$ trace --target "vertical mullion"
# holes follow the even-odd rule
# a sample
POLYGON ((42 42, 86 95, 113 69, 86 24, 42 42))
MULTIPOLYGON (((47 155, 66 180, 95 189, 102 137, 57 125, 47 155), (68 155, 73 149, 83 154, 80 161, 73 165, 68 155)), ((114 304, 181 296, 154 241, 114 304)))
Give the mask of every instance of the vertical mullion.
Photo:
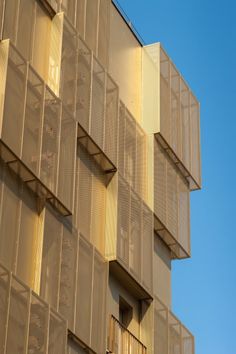
POLYGON ((84 0, 84 15, 83 13, 84 17, 84 28, 83 30, 82 37, 85 41, 86 35, 86 30, 87 14, 87 0, 84 0))
POLYGON ((29 353, 28 352, 28 345, 29 335, 30 319, 31 302, 32 296, 32 292, 29 288, 29 292, 27 302, 27 323, 26 328, 27 326, 26 333, 25 341, 24 348, 25 346, 24 353, 25 354, 29 353))
POLYGON ((19 20, 19 14, 20 0, 14 0, 17 1, 17 5, 16 5, 17 7, 16 14, 15 29, 14 27, 15 32, 14 35, 14 39, 13 43, 17 46, 17 36, 18 32, 19 20))
POLYGON ((2 0, 2 20, 0 24, 0 40, 4 39, 3 38, 3 28, 5 13, 5 8, 6 4, 5 0, 2 0))
POLYGON ((50 319, 50 307, 48 304, 47 309, 47 318, 46 322, 47 321, 45 325, 45 339, 46 337, 45 344, 45 354, 48 354, 49 344, 49 335, 50 319))
POLYGON ((8 291, 7 308, 6 320, 5 333, 5 339, 4 343, 3 354, 6 354, 7 345, 8 329, 9 317, 10 309, 11 293, 12 277, 12 273, 10 272, 8 273, 9 277, 9 287, 8 291))
POLYGON ((109 153, 106 150, 106 125, 107 117, 106 113, 107 109, 106 110, 107 93, 107 73, 105 69, 104 71, 104 98, 103 102, 104 106, 103 113, 103 138, 102 149, 105 153, 109 153))
POLYGON ((90 331, 89 340, 89 344, 91 347, 92 339, 92 328, 93 312, 93 301, 94 285, 94 267, 95 261, 94 263, 95 255, 95 248, 93 245, 92 260, 92 276, 91 280, 92 284, 91 291, 91 296, 90 313, 90 331))

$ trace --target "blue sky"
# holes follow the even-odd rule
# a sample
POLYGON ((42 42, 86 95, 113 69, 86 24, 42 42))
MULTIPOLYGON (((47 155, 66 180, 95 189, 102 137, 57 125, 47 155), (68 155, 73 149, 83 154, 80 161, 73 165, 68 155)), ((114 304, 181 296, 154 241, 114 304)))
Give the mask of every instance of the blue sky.
POLYGON ((191 219, 192 259, 173 262, 173 295, 173 311, 194 334, 196 343, 196 354, 236 354, 236 348, 236 234, 236 209, 235 205, 236 197, 236 115, 235 111, 236 99, 236 4, 235 0, 119 0, 119 2, 147 44, 160 41, 187 81, 201 103, 201 130, 203 191, 193 192, 191 196, 191 219))

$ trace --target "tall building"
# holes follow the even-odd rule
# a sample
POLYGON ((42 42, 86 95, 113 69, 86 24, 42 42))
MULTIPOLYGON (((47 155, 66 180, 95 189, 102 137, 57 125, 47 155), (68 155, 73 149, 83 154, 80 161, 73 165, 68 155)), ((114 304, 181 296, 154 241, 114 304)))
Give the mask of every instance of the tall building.
POLYGON ((201 187, 199 116, 199 103, 159 42, 145 46, 117 5, 110 0, 0 0, 0 288, 0 354, 77 354, 87 353, 106 354, 194 354, 194 339, 190 332, 171 311, 171 260, 190 257, 190 192, 201 187))

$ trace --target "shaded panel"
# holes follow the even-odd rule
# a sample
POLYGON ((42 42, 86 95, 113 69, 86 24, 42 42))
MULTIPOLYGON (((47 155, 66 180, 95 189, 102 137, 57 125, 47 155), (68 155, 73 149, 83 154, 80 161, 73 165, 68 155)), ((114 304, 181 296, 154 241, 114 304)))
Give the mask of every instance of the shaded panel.
POLYGON ((73 117, 69 115, 65 109, 62 109, 61 129, 60 140, 60 157, 59 161, 58 184, 58 196, 61 201, 67 206, 69 210, 72 210, 74 193, 74 182, 75 168, 76 140, 77 125, 73 117))
POLYGON ((181 77, 180 84, 180 111, 182 127, 182 155, 181 153, 183 163, 188 170, 190 170, 190 157, 191 159, 190 152, 190 120, 189 99, 189 90, 183 79, 181 77))
POLYGON ((125 170, 125 131, 126 127, 125 112, 125 107, 120 101, 119 110, 119 132, 118 151, 118 167, 119 173, 123 176, 124 176, 125 170))
POLYGON ((77 85, 76 108, 76 117, 84 129, 89 132, 90 125, 90 121, 91 95, 91 82, 92 78, 91 67, 91 52, 82 40, 79 37, 79 43, 78 66, 78 74, 77 85))
POLYGON ((130 227, 129 250, 129 264, 131 272, 140 280, 141 274, 141 239, 142 231, 141 226, 142 228, 141 222, 142 224, 141 211, 141 199, 133 192, 131 192, 131 208, 130 227))
POLYGON ((97 53, 97 46, 98 26, 98 21, 99 1, 97 0, 91 0, 86 2, 86 24, 85 39, 89 46, 93 51, 95 53, 97 53))
POLYGON ((10 298, 10 303, 8 323, 7 341, 6 348, 6 354, 11 354, 15 353, 20 354, 25 354, 26 347, 27 343, 28 319, 28 310, 29 306, 28 303, 29 295, 29 291, 14 278, 12 280, 10 298))
POLYGON ((59 292, 59 279, 61 259, 60 260, 61 250, 62 226, 60 222, 53 213, 53 212, 48 209, 45 210, 44 229, 43 251, 42 255, 41 278, 41 284, 40 295, 52 306, 57 309, 58 300, 59 292))
POLYGON ((33 38, 34 32, 35 13, 36 5, 36 1, 34 0, 20 0, 19 3, 19 17, 17 31, 17 41, 16 45, 18 49, 25 59, 29 60, 30 62, 32 55, 33 38))
POLYGON ((104 145, 104 129, 105 119, 104 121, 105 115, 105 73, 103 68, 95 58, 93 58, 93 71, 92 92, 92 96, 91 119, 91 128, 90 132, 92 137, 98 146, 103 149, 104 145))
POLYGON ((199 117, 199 105, 197 101, 192 94, 190 97, 190 118, 191 150, 191 172, 196 181, 200 186, 201 184, 201 176, 200 157, 200 138, 199 117))
POLYGON ((105 349, 106 317, 107 319, 106 312, 106 302, 107 280, 107 273, 108 265, 100 255, 95 251, 94 264, 94 268, 93 291, 93 297, 92 320, 92 336, 91 347, 98 353, 104 353, 106 348, 105 349))
POLYGON ((60 90, 60 94, 64 105, 70 113, 74 114, 75 110, 76 90, 77 76, 76 77, 77 63, 77 37, 75 31, 65 19, 63 30, 62 50, 61 63, 61 71, 60 90))
POLYGON ((167 141, 167 142, 171 144, 171 136, 170 132, 171 120, 171 115, 170 104, 171 100, 170 95, 170 65, 168 56, 165 53, 161 48, 160 50, 160 124, 160 130, 163 135, 167 141))
POLYGON ((80 34, 83 39, 85 35, 85 26, 86 8, 86 0, 77 0, 77 4, 76 19, 76 27, 80 34))
POLYGON ((22 133, 24 114, 25 96, 26 82, 27 64, 18 53, 11 45, 9 48, 9 58, 7 74, 6 83, 5 98, 3 118, 2 137, 5 143, 20 157, 21 151, 22 137, 22 133))
POLYGON ((78 239, 77 233, 73 232, 63 225, 62 251, 61 264, 60 290, 59 307, 59 311, 64 318, 68 320, 68 327, 73 330, 74 328, 75 299, 76 289, 76 274, 78 239))
POLYGON ((154 348, 155 354, 168 354, 168 313, 166 308, 162 307, 160 303, 156 304, 155 303, 156 310, 155 308, 154 317, 154 348))
POLYGON ((75 26, 75 18, 77 14, 76 13, 76 0, 62 0, 61 3, 61 11, 64 11, 66 14, 71 23, 75 26))
POLYGON ((153 221, 153 215, 152 211, 148 207, 148 206, 143 203, 142 208, 142 247, 142 282, 147 289, 152 293, 153 271, 153 226, 154 228, 153 221))
POLYGON ((93 256, 93 247, 80 237, 79 244, 79 250, 77 288, 77 295, 76 318, 76 325, 75 332, 78 333, 78 337, 82 339, 86 344, 90 344, 90 335, 91 313, 92 290, 93 256))
POLYGON ((11 39, 11 40, 15 45, 16 43, 17 23, 17 12, 19 1, 20 0, 15 0, 17 1, 5 1, 4 21, 3 24, 3 39, 11 39))
POLYGON ((127 110, 126 111, 126 120, 125 141, 125 167, 124 176, 126 180, 132 188, 135 188, 136 178, 136 164, 137 158, 136 151, 137 153, 136 139, 136 125, 134 120, 127 110))
POLYGON ((40 177, 45 185, 53 192, 57 191, 56 190, 57 175, 58 157, 58 146, 60 122, 60 116, 61 106, 60 102, 47 86, 46 86, 44 109, 43 135, 42 141, 41 164, 40 177))
POLYGON ((41 301, 38 295, 32 294, 30 311, 29 330, 28 345, 28 349, 27 353, 38 354, 42 354, 46 353, 48 332, 48 315, 49 309, 47 305, 41 301))
POLYGON ((108 64, 108 59, 109 39, 110 30, 109 25, 109 19, 110 13, 109 15, 110 9, 110 1, 104 0, 100 0, 99 9, 99 20, 98 41, 98 57, 100 61, 105 68, 107 68, 108 64))
POLYGON ((166 222, 166 168, 166 164, 165 157, 163 152, 157 143, 154 142, 154 210, 159 219, 165 224, 166 222))
POLYGON ((3 348, 5 344, 6 336, 7 316, 9 293, 10 282, 10 278, 9 274, 5 269, 0 266, 0 319, 1 317, 0 326, 0 348, 3 348))
POLYGON ((65 320, 64 320, 60 317, 55 312, 51 310, 50 312, 49 331, 49 333, 48 354, 66 354, 67 329, 66 322, 65 320))
POLYGON ((169 314, 169 354, 180 354, 181 352, 181 340, 180 327, 180 323, 170 312, 169 314))
POLYGON ((166 225, 168 229, 175 237, 176 238, 178 238, 178 201, 177 180, 177 174, 175 169, 171 163, 167 160, 166 161, 167 165, 166 188, 166 213, 167 217, 166 221, 166 225))
POLYGON ((171 118, 170 123, 170 140, 171 146, 174 151, 178 156, 182 157, 181 150, 181 140, 182 136, 180 120, 180 78, 179 74, 172 63, 170 63, 170 78, 171 82, 170 89, 170 114, 171 118))
POLYGON ((27 86, 26 106, 24 126, 23 141, 22 159, 27 166, 37 175, 39 171, 40 153, 41 130, 41 126, 43 110, 44 88, 44 83, 36 73, 30 66, 29 68, 27 86))

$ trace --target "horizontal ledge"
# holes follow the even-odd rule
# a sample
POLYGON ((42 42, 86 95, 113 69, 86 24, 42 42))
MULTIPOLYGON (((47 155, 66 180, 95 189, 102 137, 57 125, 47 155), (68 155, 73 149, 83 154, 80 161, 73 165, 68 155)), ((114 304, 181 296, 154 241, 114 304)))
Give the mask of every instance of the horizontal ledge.
POLYGON ((185 179, 189 185, 190 191, 198 190, 201 189, 201 185, 198 183, 185 166, 182 161, 181 161, 162 135, 160 132, 154 134, 156 140, 161 146, 166 153, 185 179))
POLYGON ((112 260, 110 261, 109 262, 109 271, 122 285, 128 289, 135 298, 139 300, 153 300, 153 298, 151 294, 131 275, 119 261, 120 260, 112 260))
POLYGON ((154 230, 155 232, 167 246, 171 251, 171 258, 174 259, 181 259, 190 258, 190 255, 176 239, 168 229, 160 220, 156 215, 154 212, 154 230))
POLYGON ((77 137, 79 144, 81 144, 88 153, 96 162, 99 165, 103 172, 107 174, 113 174, 117 172, 117 168, 114 164, 105 153, 97 144, 93 139, 82 126, 78 121, 78 128, 77 137))
POLYGON ((89 354, 95 354, 97 353, 93 350, 87 345, 73 332, 69 329, 68 330, 68 338, 74 342, 87 352, 89 354))
POLYGON ((68 216, 72 214, 70 210, 47 188, 44 184, 25 164, 8 146, 0 137, 0 157, 5 164, 27 185, 29 189, 35 193, 38 197, 47 201, 55 209, 63 216, 68 216))

